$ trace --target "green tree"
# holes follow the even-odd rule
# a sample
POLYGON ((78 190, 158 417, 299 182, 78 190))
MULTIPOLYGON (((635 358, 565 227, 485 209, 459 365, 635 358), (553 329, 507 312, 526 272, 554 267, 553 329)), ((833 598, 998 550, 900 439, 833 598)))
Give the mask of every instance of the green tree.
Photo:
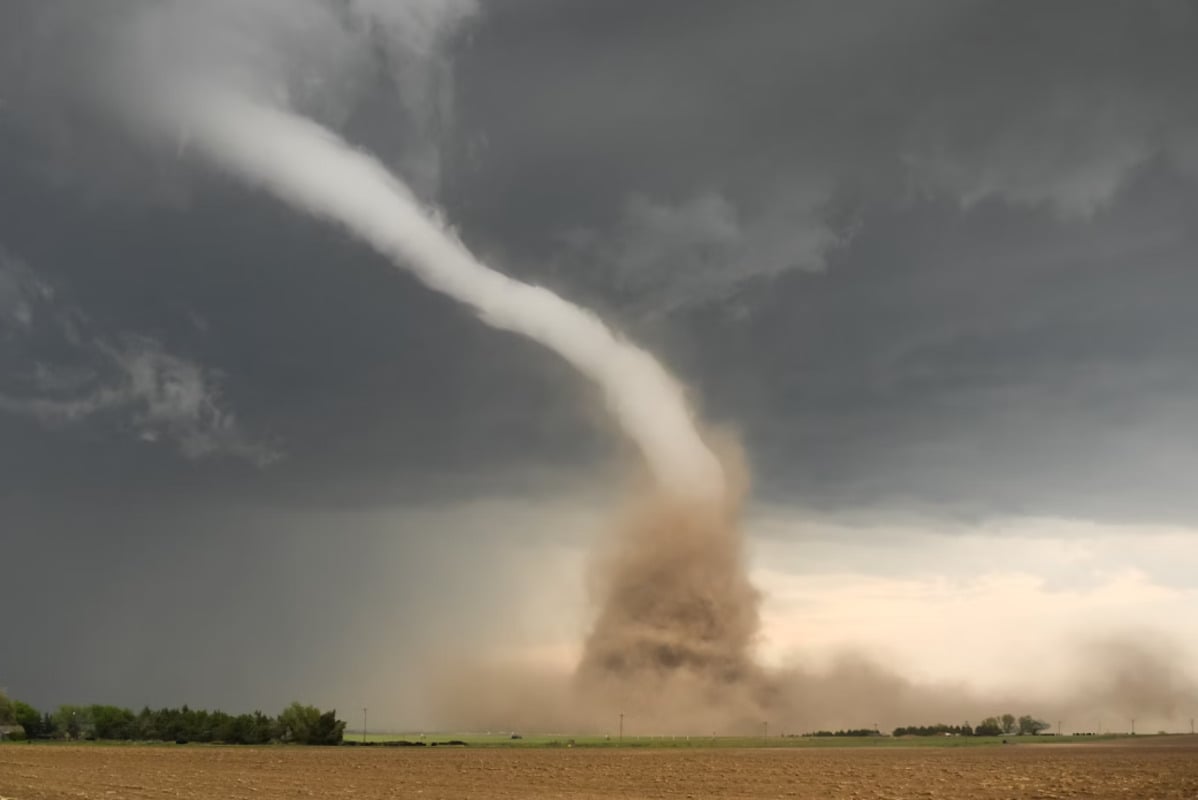
POLYGON ((1003 731, 999 719, 992 717, 988 717, 984 719, 975 727, 974 732, 976 736, 996 736, 1001 735, 1003 731))
POLYGON ((284 741, 307 744, 312 736, 319 722, 321 712, 315 706, 307 706, 295 701, 282 711, 278 717, 280 738, 284 741))
POLYGON ((212 741, 213 735, 212 725, 213 725, 212 715, 206 710, 201 709, 191 711, 187 723, 187 727, 190 739, 195 741, 206 742, 212 741))
POLYGON ((21 701, 12 701, 11 705, 13 721, 23 727, 28 738, 34 738, 42 736, 41 714, 31 706, 21 701))
POLYGON ((1002 733, 1007 734, 1014 733, 1017 729, 1017 721, 1013 714, 1006 713, 1001 716, 1002 733))
POLYGON ((12 703, 4 692, 0 690, 0 725, 10 725, 15 724, 15 719, 13 714, 12 703))
POLYGON ((336 745, 341 743, 346 723, 336 719, 336 710, 331 710, 320 715, 315 729, 308 744, 321 745, 336 745))
POLYGON ((155 713, 148 706, 144 706, 138 713, 135 718, 133 725, 135 739, 145 741, 161 740, 162 738, 156 727, 156 720, 155 713))
POLYGON ((114 740, 124 740, 134 738, 136 730, 135 722, 136 718, 132 712, 127 709, 109 705, 92 705, 87 708, 87 716, 92 725, 92 732, 97 739, 114 740))
POLYGON ((336 719, 336 711, 322 712, 316 707, 304 705, 298 702, 294 702, 280 714, 278 719, 279 735, 283 741, 313 745, 338 744, 342 741, 345 723, 336 719))
POLYGON ((69 705, 62 705, 55 712, 53 716, 54 725, 58 732, 73 740, 77 740, 93 733, 88 707, 69 705))
POLYGON ((216 732, 216 738, 224 742, 232 744, 264 744, 269 742, 274 735, 275 721, 258 710, 251 714, 242 714, 235 716, 224 715, 221 723, 216 732))
POLYGON ((252 713, 247 744, 264 744, 269 742, 277 736, 278 726, 277 720, 257 710, 252 713))

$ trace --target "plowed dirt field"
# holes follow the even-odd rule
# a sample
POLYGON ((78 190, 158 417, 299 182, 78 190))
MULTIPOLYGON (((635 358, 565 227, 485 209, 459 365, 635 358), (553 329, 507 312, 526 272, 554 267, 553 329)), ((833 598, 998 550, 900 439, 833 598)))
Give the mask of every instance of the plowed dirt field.
POLYGON ((454 749, 170 747, 13 745, 0 747, 0 798, 7 800, 57 800, 70 798, 212 800, 272 800, 276 798, 454 798, 858 798, 874 800, 908 798, 1116 798, 1193 800, 1198 797, 1198 739, 1174 736, 1167 740, 1085 745, 1022 745, 983 747, 708 749, 454 749))

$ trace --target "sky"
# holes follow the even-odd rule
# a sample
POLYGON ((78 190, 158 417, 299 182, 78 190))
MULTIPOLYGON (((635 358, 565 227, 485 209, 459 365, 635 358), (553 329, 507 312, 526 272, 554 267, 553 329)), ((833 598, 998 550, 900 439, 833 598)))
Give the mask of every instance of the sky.
POLYGON ((586 306, 657 357, 686 387, 703 418, 740 441, 753 481, 743 517, 753 583, 762 591, 758 658, 769 665, 835 672, 851 653, 919 683, 948 682, 1028 703, 1117 652, 1130 658, 1106 678, 1151 675, 1175 701, 1098 710, 1072 729, 1124 726, 1135 714, 1180 731, 1198 711, 1198 483, 1198 316, 1198 52, 1198 3, 1181 0, 1034 3, 969 0, 636 3, 587 0, 205 0, 13 0, 0 7, 0 544, 7 601, 0 604, 0 687, 38 706, 97 702, 277 710, 297 698, 402 730, 439 723, 421 679, 431 661, 480 652, 569 669, 595 611, 586 576, 637 461, 593 387, 556 354, 483 323, 347 235, 204 163, 187 129, 147 131, 145 76, 214 74, 319 122, 389 166, 490 266, 586 306))

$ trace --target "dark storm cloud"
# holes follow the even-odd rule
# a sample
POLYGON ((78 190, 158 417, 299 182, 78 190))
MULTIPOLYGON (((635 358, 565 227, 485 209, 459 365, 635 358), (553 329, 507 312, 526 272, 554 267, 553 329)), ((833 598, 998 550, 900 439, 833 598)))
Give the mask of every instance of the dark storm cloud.
POLYGON ((456 193, 465 230, 502 253, 505 263, 611 307, 698 385, 709 407, 745 430, 764 490, 779 499, 853 506, 883 501, 961 507, 977 512, 1192 516, 1185 476, 1196 458, 1190 439, 1195 327, 1184 307, 1193 290, 1197 106, 1192 99, 1198 5, 1186 2, 1021 4, 981 3, 687 5, 685 13, 657 6, 650 13, 621 4, 518 4, 493 11, 458 61, 465 152, 456 193), (540 33, 508 47, 516 29, 540 33), (675 310, 665 321, 643 320, 664 308, 675 310))
POLYGON ((965 212, 944 203, 919 203, 902 210, 869 213, 859 236, 831 259, 824 275, 795 275, 746 287, 734 307, 751 309, 743 319, 719 305, 693 314, 704 362, 734 363, 734 354, 753 349, 754 361, 707 377, 710 403, 724 416, 743 419, 763 492, 775 498, 845 507, 896 502, 976 513, 1074 515, 1089 517, 1193 519, 1195 508, 1187 486, 1198 451, 1187 431, 1198 419, 1191 399, 1198 387, 1194 358, 1198 331, 1186 309, 1198 286, 1191 256, 1198 246, 1191 231, 1198 204, 1193 188, 1149 170, 1109 209, 1088 220, 1063 223, 994 201, 965 212))
POLYGON ((219 376, 199 364, 166 351, 157 340, 144 336, 118 335, 112 338, 94 333, 88 316, 42 279, 35 270, 16 257, 0 249, 0 372, 5 376, 0 388, 0 412, 35 422, 51 431, 115 419, 125 431, 145 443, 168 441, 177 446, 181 455, 193 459, 216 455, 232 455, 265 464, 278 457, 269 448, 249 442, 240 433, 234 416, 224 408, 219 393, 219 376))
MULTIPOLYGON (((696 2, 654 3, 523 0, 489 3, 440 48, 386 35, 412 28, 391 3, 310 3, 275 30, 277 0, 199 4, 188 54, 233 53, 292 54, 257 67, 300 106, 403 169, 478 251, 503 269, 602 309, 694 387, 704 409, 743 432, 762 498, 838 509, 903 503, 961 513, 1198 518, 1188 478, 1196 469, 1196 286, 1198 5, 1192 2, 696 2), (231 28, 220 12, 249 7, 231 28)), ((534 346, 486 330, 467 312, 395 272, 343 236, 176 159, 176 147, 149 147, 114 114, 94 81, 136 11, 163 3, 17 0, 0 8, 0 248, 26 266, 0 273, 6 388, 48 360, 14 348, 40 285, 60 287, 88 320, 93 341, 154 341, 161 352, 219 378, 220 401, 244 438, 287 455, 264 469, 239 459, 188 459, 177 447, 140 441, 132 424, 41 426, 22 413, 0 413, 0 517, 6 554, 45 575, 61 552, 77 553, 55 586, 26 580, 21 590, 88 603, 90 586, 163 643, 153 665, 198 664, 181 683, 220 669, 215 655, 169 634, 180 621, 201 636, 260 602, 300 649, 338 639, 336 614, 310 621, 290 579, 333 561, 343 582, 380 552, 361 538, 384 535, 350 515, 309 528, 270 516, 276 507, 321 511, 507 493, 532 496, 594 472, 617 448, 595 398, 564 365, 534 346), (193 568, 201 552, 231 588, 214 612, 193 568), (170 609, 138 605, 182 581, 170 609), (271 560, 294 547, 291 573, 271 560)), ((20 629, 45 663, 68 664, 79 636, 107 659, 113 687, 128 667, 114 642, 49 599, 45 617, 20 629)), ((18 674, 46 702, 107 696, 59 697, 73 676, 37 667, 18 674)), ((223 641, 235 652, 255 635, 235 624, 223 641)), ((0 676, 17 692, 13 655, 0 651, 0 676)), ((261 651, 235 668, 264 670, 270 657, 261 651)), ((212 687, 211 703, 251 698, 212 687)), ((145 701, 177 702, 168 685, 145 701)), ((422 532, 406 526, 394 536, 416 542, 422 532)))
POLYGON ((672 241, 667 230, 647 264, 640 241, 612 243, 578 266, 594 272, 606 258, 630 251, 640 292, 655 288, 673 304, 693 293, 716 294, 720 282, 794 267, 819 268, 822 253, 844 238, 861 203, 931 192, 967 203, 994 196, 1067 214, 1082 214, 1108 199, 1129 171, 1162 152, 1192 169, 1195 113, 1188 86, 1195 62, 1186 34, 1194 27, 1193 3, 1063 3, 1037 10, 1026 4, 973 3, 855 4, 812 2, 754 4, 746 9, 701 3, 646 12, 627 4, 515 4, 489 10, 488 21, 458 60, 465 152, 454 162, 466 170, 474 155, 477 184, 467 180, 458 194, 466 229, 481 235, 496 227, 500 244, 527 244, 520 256, 558 261, 562 248, 546 233, 635 236, 646 201, 705 222, 704 197, 718 196, 728 205, 708 234, 672 241), (506 192, 476 191, 496 184, 506 192), (521 47, 508 46, 519 31, 521 47))

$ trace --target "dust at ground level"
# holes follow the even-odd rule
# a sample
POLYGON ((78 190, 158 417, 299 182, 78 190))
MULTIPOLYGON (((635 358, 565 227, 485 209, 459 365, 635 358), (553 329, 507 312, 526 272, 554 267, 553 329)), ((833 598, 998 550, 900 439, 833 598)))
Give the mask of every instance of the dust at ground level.
POLYGON ((965 748, 678 749, 420 749, 266 747, 0 746, 0 797, 10 800, 150 799, 157 798, 242 800, 304 797, 373 799, 380 798, 674 798, 972 798, 1198 798, 1198 736, 1176 736, 1095 744, 1042 746, 1024 745, 965 748))

